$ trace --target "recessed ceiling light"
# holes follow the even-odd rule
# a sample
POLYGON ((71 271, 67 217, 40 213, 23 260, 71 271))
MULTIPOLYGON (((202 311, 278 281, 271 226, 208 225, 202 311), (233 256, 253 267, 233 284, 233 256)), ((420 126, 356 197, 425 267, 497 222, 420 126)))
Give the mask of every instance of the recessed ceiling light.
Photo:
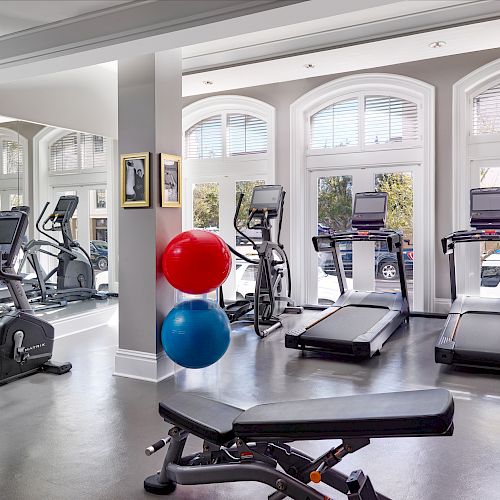
POLYGON ((307 69, 311 69, 315 67, 315 65, 311 63, 306 63, 308 64, 304 64, 304 67, 307 69))
POLYGON ((446 42, 444 41, 435 41, 429 44, 430 49, 431 48, 441 48, 445 46, 446 44, 446 42))
POLYGON ((210 80, 205 80, 202 82, 203 84, 208 86, 213 85, 214 82, 210 80))

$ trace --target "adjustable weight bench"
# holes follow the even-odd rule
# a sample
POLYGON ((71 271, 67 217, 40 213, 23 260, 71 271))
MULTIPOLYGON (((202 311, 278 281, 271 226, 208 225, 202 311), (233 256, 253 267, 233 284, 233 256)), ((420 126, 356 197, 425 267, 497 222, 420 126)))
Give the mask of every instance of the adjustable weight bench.
POLYGON ((288 497, 299 500, 325 500, 329 499, 308 484, 323 482, 353 500, 390 500, 375 491, 368 477, 358 470, 347 476, 333 468, 347 454, 355 452, 369 444, 371 438, 433 436, 452 435, 454 406, 453 399, 448 391, 441 389, 425 390, 283 402, 259 405, 244 410, 191 393, 177 393, 159 406, 160 416, 175 426, 170 429, 168 436, 145 449, 148 456, 169 444, 161 471, 145 479, 143 488, 150 493, 166 495, 173 492, 177 484, 191 485, 243 481, 255 481, 267 484, 277 490, 269 496, 269 500, 280 500, 288 497), (286 444, 294 441, 340 439, 342 443, 315 459, 286 444), (204 440, 202 451, 183 457, 183 452, 189 433, 204 440))

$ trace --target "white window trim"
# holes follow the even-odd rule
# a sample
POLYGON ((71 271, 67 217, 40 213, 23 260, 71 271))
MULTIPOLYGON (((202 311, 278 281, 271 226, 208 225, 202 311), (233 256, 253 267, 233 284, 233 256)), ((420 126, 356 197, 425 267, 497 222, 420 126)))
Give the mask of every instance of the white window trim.
MULTIPOLYGON (((386 74, 359 74, 336 79, 312 90, 298 99, 290 106, 290 157, 291 161, 290 176, 291 193, 290 200, 290 218, 293 222, 294 229, 291 233, 290 255, 291 271, 296 283, 306 284, 306 246, 311 243, 305 240, 305 226, 308 220, 307 209, 307 151, 309 132, 309 118, 312 112, 326 106, 332 102, 354 93, 393 95, 418 103, 421 107, 420 119, 421 143, 423 156, 421 164, 424 189, 422 195, 426 198, 422 202, 424 211, 421 215, 421 225, 419 232, 426 243, 424 247, 424 255, 419 256, 425 264, 420 267, 422 275, 417 278, 422 280, 422 305, 426 311, 433 311, 435 306, 435 151, 434 137, 435 119, 434 103, 435 95, 433 86, 421 81, 400 75, 386 74)), ((302 303, 304 299, 304 287, 295 288, 295 301, 302 303)))
MULTIPOLYGON (((472 98, 500 81, 500 58, 473 71, 454 84, 453 89, 453 137, 452 162, 453 196, 453 231, 468 228, 470 223, 469 190, 477 185, 471 175, 471 161, 480 160, 498 159, 500 154, 479 156, 473 153, 471 146, 490 143, 499 142, 500 138, 499 134, 488 134, 477 136, 472 136, 472 98)), ((475 273, 466 272, 457 274, 457 285, 459 293, 468 293, 479 292, 475 273)), ((469 270, 474 269, 478 270, 477 252, 473 245, 468 245, 460 249, 463 260, 463 265, 469 270)))

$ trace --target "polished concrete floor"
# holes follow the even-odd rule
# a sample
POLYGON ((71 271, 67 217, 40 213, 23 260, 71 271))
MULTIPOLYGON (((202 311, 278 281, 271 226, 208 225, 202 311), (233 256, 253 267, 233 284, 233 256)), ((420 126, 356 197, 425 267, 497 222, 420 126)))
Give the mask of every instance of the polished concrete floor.
MULTIPOLYGON (((443 323, 440 319, 412 318, 410 326, 402 329, 387 343, 381 355, 362 363, 310 356, 302 358, 299 352, 285 349, 283 333, 278 332, 260 341, 250 329, 242 328, 234 332, 230 348, 221 362, 204 370, 179 370, 174 377, 157 385, 112 376, 117 336, 115 327, 111 326, 61 339, 56 342, 55 359, 70 360, 74 366, 72 373, 60 377, 40 374, 0 387, 0 498, 6 500, 135 499, 154 498, 142 491, 143 478, 159 469, 163 458, 162 452, 148 458, 144 454, 145 446, 166 435, 168 427, 157 414, 158 401, 174 391, 191 390, 243 407, 271 401, 439 387, 453 391, 456 403, 455 434, 450 437, 373 440, 371 445, 344 460, 339 468, 346 472, 362 467, 381 492, 394 499, 434 500, 499 499, 500 493, 500 374, 452 369, 434 364, 433 345, 443 323)), ((254 483, 202 486, 179 486, 171 499, 244 500, 266 498, 271 488, 254 483)), ((316 455, 330 447, 333 442, 299 442, 298 447, 316 455)), ((311 321, 313 312, 289 319, 293 323, 311 321)), ((188 444, 189 452, 199 448, 200 442, 194 438, 188 444)), ((334 498, 344 498, 325 489, 334 498)))

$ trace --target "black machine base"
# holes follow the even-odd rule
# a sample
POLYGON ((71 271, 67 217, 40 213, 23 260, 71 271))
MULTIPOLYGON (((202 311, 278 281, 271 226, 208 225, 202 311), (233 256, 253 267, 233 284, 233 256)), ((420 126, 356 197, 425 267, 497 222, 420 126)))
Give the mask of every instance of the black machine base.
POLYGON ((176 488, 176 484, 170 481, 166 483, 159 483, 159 473, 147 477, 144 481, 144 489, 149 493, 157 495, 168 495, 174 492, 176 488))
POLYGON ((40 370, 44 372, 53 374, 60 375, 64 374, 68 372, 72 369, 72 364, 69 362, 65 362, 61 363, 57 362, 51 360, 41 365, 40 370))

